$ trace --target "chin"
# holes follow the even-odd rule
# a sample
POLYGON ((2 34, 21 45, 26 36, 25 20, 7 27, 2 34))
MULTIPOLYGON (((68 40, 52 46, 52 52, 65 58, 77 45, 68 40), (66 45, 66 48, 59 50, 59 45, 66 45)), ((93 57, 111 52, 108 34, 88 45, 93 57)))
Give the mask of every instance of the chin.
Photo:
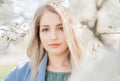
POLYGON ((48 51, 49 54, 59 55, 63 53, 62 52, 57 50, 51 50, 53 51, 48 51))

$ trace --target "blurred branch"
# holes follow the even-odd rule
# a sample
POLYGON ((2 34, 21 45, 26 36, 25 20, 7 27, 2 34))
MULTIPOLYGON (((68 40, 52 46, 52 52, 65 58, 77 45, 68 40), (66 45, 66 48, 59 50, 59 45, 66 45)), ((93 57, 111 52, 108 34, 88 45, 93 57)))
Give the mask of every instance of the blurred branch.
POLYGON ((102 35, 106 35, 115 34, 120 35, 120 32, 109 32, 111 33, 104 32, 106 33, 102 33, 98 34, 101 36, 102 35))
POLYGON ((103 0, 101 3, 101 5, 97 6, 96 7, 98 11, 102 8, 102 6, 109 0, 103 0))
POLYGON ((7 2, 12 2, 14 0, 0 0, 0 4, 9 3, 7 2))

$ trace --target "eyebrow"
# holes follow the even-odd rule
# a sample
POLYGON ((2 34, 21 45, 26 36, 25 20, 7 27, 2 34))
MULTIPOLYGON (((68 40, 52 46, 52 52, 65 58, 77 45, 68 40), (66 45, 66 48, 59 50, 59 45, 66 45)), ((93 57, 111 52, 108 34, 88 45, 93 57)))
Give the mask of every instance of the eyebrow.
POLYGON ((59 24, 55 25, 57 26, 61 26, 63 24, 61 23, 59 24))
POLYGON ((39 27, 49 27, 49 25, 42 25, 39 27))
MULTIPOLYGON (((49 27, 49 25, 42 25, 39 27, 49 27)), ((59 24, 55 25, 57 26, 61 26, 63 24, 61 23, 59 24)))

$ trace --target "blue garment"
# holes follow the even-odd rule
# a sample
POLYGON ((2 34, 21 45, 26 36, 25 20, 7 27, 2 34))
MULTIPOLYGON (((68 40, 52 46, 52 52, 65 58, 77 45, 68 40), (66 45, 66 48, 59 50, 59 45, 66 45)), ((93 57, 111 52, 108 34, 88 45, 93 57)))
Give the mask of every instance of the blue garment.
MULTIPOLYGON (((30 81, 31 70, 30 67, 30 63, 28 60, 27 62, 23 63, 18 66, 11 72, 10 73, 7 77, 6 77, 1 81, 30 81)), ((46 53, 40 65, 39 66, 37 75, 35 81, 45 81, 45 76, 47 61, 47 59, 48 57, 46 53)))

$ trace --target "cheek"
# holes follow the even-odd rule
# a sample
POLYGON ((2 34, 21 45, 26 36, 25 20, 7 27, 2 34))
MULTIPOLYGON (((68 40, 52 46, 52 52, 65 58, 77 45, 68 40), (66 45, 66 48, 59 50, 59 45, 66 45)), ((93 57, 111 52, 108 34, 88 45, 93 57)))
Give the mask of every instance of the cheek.
POLYGON ((47 40, 47 36, 44 36, 44 35, 40 33, 40 36, 41 42, 44 46, 46 44, 48 39, 47 40))
POLYGON ((65 43, 66 43, 65 37, 63 33, 63 32, 59 34, 59 38, 65 43))
POLYGON ((63 43, 64 47, 68 47, 67 43, 64 37, 64 34, 63 36, 62 34, 61 39, 63 43))

